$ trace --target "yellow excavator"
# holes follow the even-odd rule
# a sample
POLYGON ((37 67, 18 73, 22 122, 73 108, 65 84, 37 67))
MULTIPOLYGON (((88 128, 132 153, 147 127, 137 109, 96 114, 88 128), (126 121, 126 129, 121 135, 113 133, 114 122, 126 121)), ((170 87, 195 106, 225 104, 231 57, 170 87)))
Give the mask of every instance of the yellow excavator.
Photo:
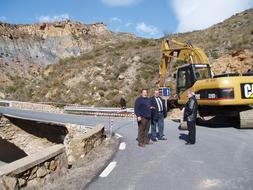
POLYGON ((227 118, 227 122, 228 126, 232 122, 236 123, 236 125, 241 128, 253 128, 253 114, 252 110, 253 106, 253 73, 249 72, 241 74, 237 73, 226 73, 218 75, 213 75, 209 63, 208 58, 202 49, 195 47, 189 43, 183 43, 173 39, 171 40, 165 39, 162 43, 162 57, 159 70, 160 80, 159 78, 160 88, 169 87, 172 93, 168 99, 168 104, 180 107, 187 103, 187 90, 191 89, 195 92, 198 103, 198 114, 203 118, 207 116, 215 116, 223 119, 227 118), (173 61, 176 66, 176 73, 174 73, 174 80, 176 80, 175 85, 170 84, 166 84, 167 77, 171 75, 171 64, 173 61), (171 48, 173 43, 176 47, 171 48))

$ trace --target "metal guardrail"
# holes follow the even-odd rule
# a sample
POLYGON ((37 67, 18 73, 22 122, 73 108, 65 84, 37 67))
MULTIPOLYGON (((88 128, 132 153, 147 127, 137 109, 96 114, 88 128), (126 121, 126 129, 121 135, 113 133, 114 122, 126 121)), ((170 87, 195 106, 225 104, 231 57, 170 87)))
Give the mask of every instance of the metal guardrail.
MULTIPOLYGON (((64 108, 64 112, 68 113, 79 114, 91 115, 110 116, 129 117, 134 117, 134 108, 128 108, 124 109, 118 108, 98 107, 92 107, 76 105, 71 104, 73 105, 66 105, 62 108, 64 108)), ((0 100, 0 106, 11 107, 12 107, 12 104, 19 103, 26 103, 24 102, 16 101, 4 100, 0 100)), ((27 102, 27 103, 32 104, 34 103, 27 102)), ((44 104, 40 102, 41 106, 42 105, 44 104)), ((37 104, 39 103, 35 103, 33 104, 37 104)), ((48 105, 47 103, 46 105, 48 105)), ((52 102, 51 103, 52 105, 52 102)))
POLYGON ((6 107, 10 107, 11 105, 11 101, 5 100, 0 100, 0 106, 6 107))
POLYGON ((136 117, 134 113, 134 108, 129 108, 125 109, 115 108, 95 107, 76 106, 64 106, 64 112, 75 114, 89 115, 96 116, 104 116, 108 117, 109 138, 110 137, 111 137, 113 133, 113 117, 125 117, 132 118, 132 125, 134 128, 135 124, 136 117))
POLYGON ((65 106, 64 108, 64 112, 71 113, 81 114, 92 115, 108 116, 112 116, 129 117, 134 117, 134 109, 132 108, 123 109, 117 108, 112 108, 98 107, 94 107, 76 106, 65 106))
POLYGON ((120 113, 125 112, 130 113, 134 113, 134 109, 132 108, 121 109, 119 108, 113 108, 97 107, 93 107, 77 106, 64 106, 64 111, 75 111, 92 112, 98 112, 115 113, 120 113))

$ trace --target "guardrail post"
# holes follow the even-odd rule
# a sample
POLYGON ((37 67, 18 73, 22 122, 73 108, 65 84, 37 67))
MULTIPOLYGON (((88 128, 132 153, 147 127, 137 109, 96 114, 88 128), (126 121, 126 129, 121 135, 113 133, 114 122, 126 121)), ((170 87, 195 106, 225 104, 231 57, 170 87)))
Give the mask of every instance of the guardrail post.
POLYGON ((113 133, 113 118, 112 120, 109 116, 109 133, 110 139, 112 137, 113 133))
POLYGON ((132 125, 134 128, 135 124, 135 115, 136 114, 132 113, 132 118, 133 120, 132 125))

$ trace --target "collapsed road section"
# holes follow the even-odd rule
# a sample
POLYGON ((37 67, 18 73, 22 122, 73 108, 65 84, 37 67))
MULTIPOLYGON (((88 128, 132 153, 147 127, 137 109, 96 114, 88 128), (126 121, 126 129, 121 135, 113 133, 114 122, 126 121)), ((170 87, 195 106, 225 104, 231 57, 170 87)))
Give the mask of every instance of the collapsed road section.
POLYGON ((59 175, 69 167, 88 153, 95 147, 101 144, 104 138, 104 126, 102 125, 90 126, 84 125, 84 121, 79 116, 75 116, 64 114, 55 114, 43 112, 6 108, 0 107, 0 143, 1 147, 0 158, 0 189, 12 189, 32 186, 36 186, 55 176, 59 175))

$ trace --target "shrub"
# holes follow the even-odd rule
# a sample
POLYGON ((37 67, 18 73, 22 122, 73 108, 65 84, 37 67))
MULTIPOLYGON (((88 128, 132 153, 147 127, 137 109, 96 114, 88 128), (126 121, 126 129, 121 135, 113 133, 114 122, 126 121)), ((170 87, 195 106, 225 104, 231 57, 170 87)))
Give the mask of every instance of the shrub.
POLYGON ((148 45, 149 44, 149 40, 147 39, 143 39, 137 43, 138 45, 143 47, 148 45))
POLYGON ((16 92, 17 90, 17 86, 7 86, 5 91, 7 92, 5 93, 10 93, 11 94, 16 92))
POLYGON ((215 51, 211 52, 211 57, 214 59, 218 59, 219 58, 219 54, 215 51))
POLYGON ((121 64, 119 68, 119 72, 121 73, 125 72, 128 68, 128 65, 124 63, 125 64, 121 64))

